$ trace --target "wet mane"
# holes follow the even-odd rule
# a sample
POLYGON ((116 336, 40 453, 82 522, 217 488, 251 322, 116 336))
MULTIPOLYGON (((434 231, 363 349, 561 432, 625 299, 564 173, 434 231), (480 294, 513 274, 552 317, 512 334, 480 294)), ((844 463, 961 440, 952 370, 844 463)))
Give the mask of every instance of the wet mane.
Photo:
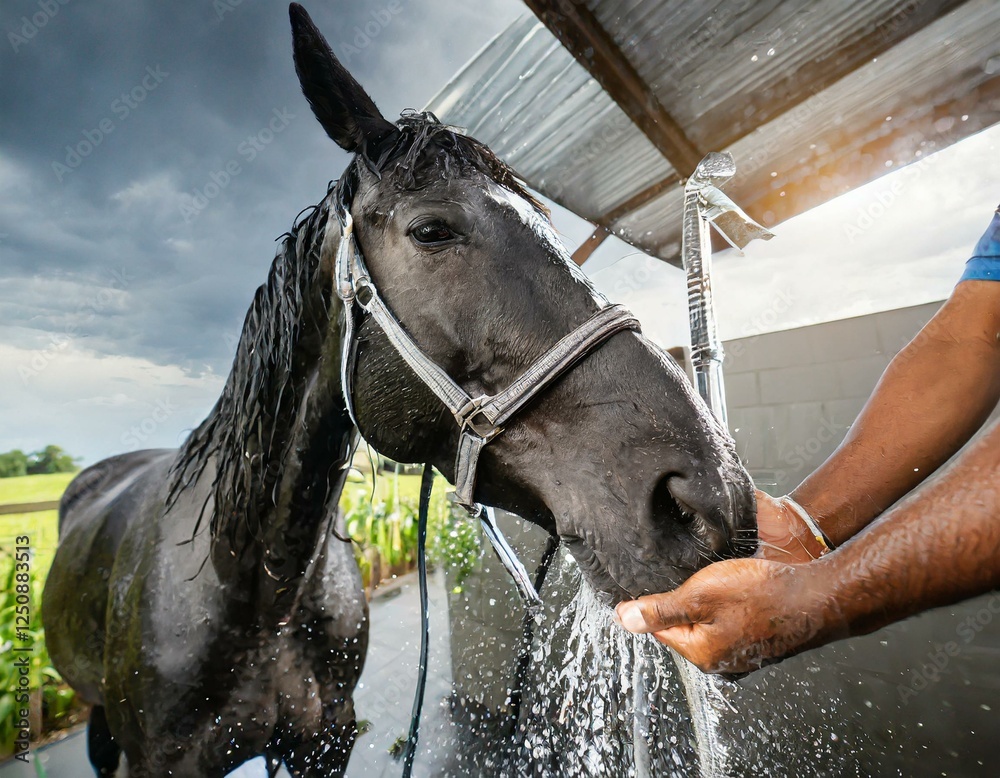
POLYGON ((215 538, 222 532, 233 538, 240 515, 245 517, 252 532, 260 526, 261 496, 270 494, 278 479, 285 451, 283 445, 276 447, 275 436, 279 420, 293 418, 304 388, 293 383, 296 348, 308 328, 317 333, 325 327, 333 290, 321 290, 326 311, 314 311, 315 287, 321 245, 329 210, 327 197, 282 237, 265 284, 258 288, 245 319, 233 364, 222 394, 207 418, 191 433, 180 451, 173 468, 167 505, 168 511, 182 491, 197 480, 214 456, 216 469, 210 497, 215 500, 209 528, 215 538))
POLYGON ((408 111, 403 113, 396 126, 400 132, 380 148, 373 149, 365 148, 357 158, 358 163, 364 163, 377 177, 388 176, 392 183, 404 191, 419 190, 438 180, 461 177, 477 172, 528 201, 532 207, 547 217, 549 211, 525 186, 510 167, 483 143, 462 133, 458 128, 441 123, 432 113, 408 111))

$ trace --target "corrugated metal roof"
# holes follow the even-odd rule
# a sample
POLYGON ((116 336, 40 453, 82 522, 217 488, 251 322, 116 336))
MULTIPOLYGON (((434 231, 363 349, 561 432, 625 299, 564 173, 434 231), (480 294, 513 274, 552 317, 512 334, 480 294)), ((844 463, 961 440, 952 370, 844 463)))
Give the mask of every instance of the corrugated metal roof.
MULTIPOLYGON (((653 109, 667 112, 698 151, 729 150, 735 155, 739 172, 726 191, 754 217, 769 226, 1000 121, 1000 1, 871 0, 867 2, 809 2, 805 0, 729 0, 705 13, 705 4, 675 0, 590 0, 579 10, 605 34, 639 76, 653 109)), ((602 224, 641 249, 674 263, 678 260, 682 175, 584 67, 592 53, 567 50, 541 21, 526 15, 493 41, 434 98, 428 108, 491 146, 535 189, 589 220, 602 224)), ((545 11, 546 22, 559 33, 567 17, 545 11)), ((532 7, 558 6, 537 0, 532 7)))

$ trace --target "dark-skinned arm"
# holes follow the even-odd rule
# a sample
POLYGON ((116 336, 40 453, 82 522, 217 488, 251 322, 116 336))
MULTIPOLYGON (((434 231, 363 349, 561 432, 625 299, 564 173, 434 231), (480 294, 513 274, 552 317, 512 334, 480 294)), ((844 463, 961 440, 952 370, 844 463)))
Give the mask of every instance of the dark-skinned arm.
POLYGON ((842 544, 941 466, 980 428, 1000 398, 1000 282, 972 280, 958 284, 949 299, 909 344, 894 357, 855 423, 836 452, 790 495, 811 514, 834 544, 842 544))
POLYGON ((867 633, 917 612, 953 603, 1000 587, 1000 425, 995 424, 955 461, 838 550, 808 564, 794 565, 759 558, 730 560, 705 567, 675 591, 620 604, 616 613, 623 626, 633 632, 651 632, 707 672, 745 672, 768 662, 843 637, 867 633))

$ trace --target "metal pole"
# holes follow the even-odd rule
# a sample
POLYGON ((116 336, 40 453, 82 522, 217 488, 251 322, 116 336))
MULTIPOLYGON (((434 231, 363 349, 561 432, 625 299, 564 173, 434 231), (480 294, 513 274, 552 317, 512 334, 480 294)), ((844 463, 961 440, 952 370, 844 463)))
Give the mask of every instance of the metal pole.
POLYGON ((712 152, 701 161, 685 184, 682 238, 682 263, 687 275, 687 283, 692 361, 697 391, 720 420, 728 426, 723 370, 724 351, 717 332, 711 284, 711 256, 712 252, 710 224, 714 224, 725 239, 739 250, 755 238, 770 239, 773 234, 752 220, 718 188, 735 174, 735 163, 731 154, 712 152))

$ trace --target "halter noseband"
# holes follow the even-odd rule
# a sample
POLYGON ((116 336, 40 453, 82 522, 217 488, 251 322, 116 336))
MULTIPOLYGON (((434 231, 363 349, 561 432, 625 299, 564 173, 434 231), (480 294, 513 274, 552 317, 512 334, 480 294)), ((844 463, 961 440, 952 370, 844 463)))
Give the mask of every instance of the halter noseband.
POLYGON ((368 271, 354 234, 353 220, 350 212, 356 173, 350 167, 338 184, 335 196, 337 218, 342 232, 335 267, 337 294, 344 303, 346 321, 341 367, 341 382, 346 405, 353 422, 358 426, 353 407, 352 381, 356 355, 357 310, 371 316, 415 374, 444 404, 452 414, 460 430, 455 466, 455 501, 476 517, 482 518, 495 528, 491 510, 477 503, 474 498, 478 462, 483 447, 503 432, 503 425, 532 399, 596 347, 618 332, 639 329, 638 319, 622 305, 607 305, 551 347, 505 389, 493 395, 472 397, 439 366, 425 355, 404 329, 380 296, 368 271))

